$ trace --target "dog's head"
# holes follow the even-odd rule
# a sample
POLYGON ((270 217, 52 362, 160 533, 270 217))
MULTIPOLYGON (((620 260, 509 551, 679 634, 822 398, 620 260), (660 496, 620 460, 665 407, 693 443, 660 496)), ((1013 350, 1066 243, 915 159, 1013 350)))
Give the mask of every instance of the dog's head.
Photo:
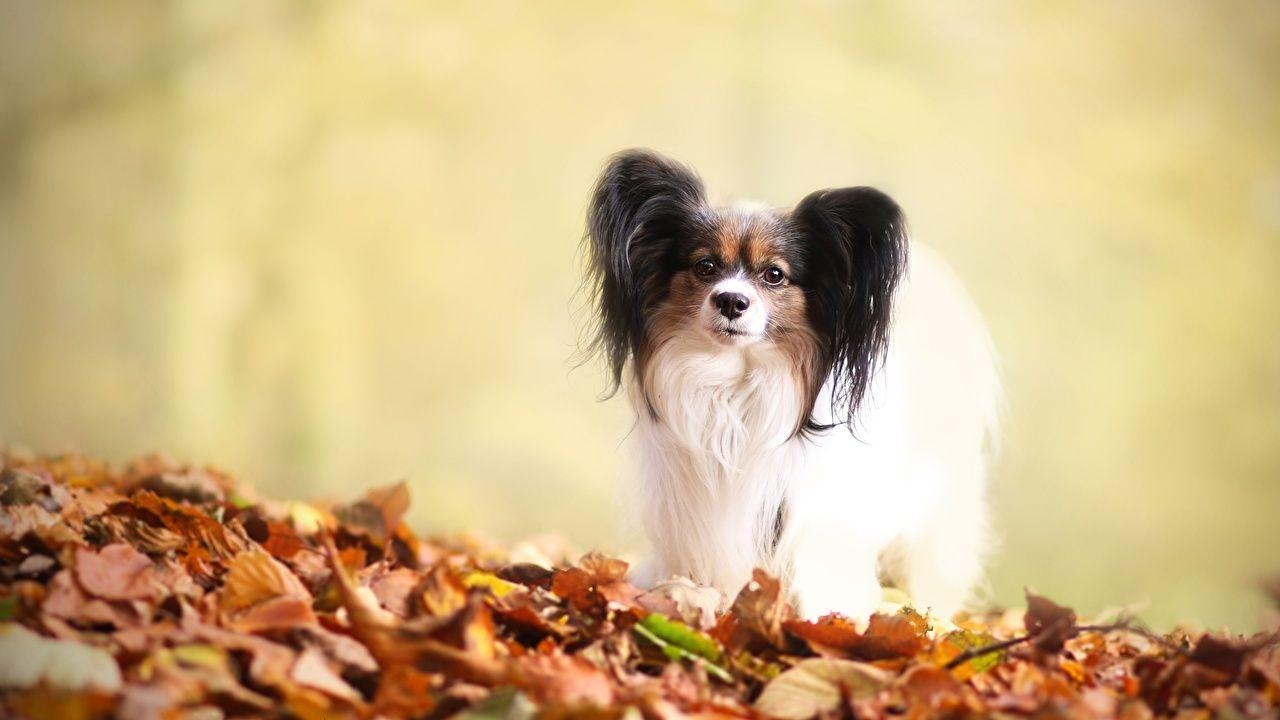
POLYGON ((808 396, 810 410, 825 379, 834 377, 833 416, 851 422, 887 344, 894 290, 906 266, 906 236, 903 215, 894 201, 874 188, 858 187, 813 192, 792 209, 777 210, 755 205, 710 206, 700 179, 687 167, 647 150, 629 150, 613 156, 597 182, 589 210, 587 244, 591 287, 594 291, 599 323, 593 347, 608 359, 615 390, 630 359, 639 373, 658 347, 676 338, 727 349, 772 344, 788 359, 808 396))

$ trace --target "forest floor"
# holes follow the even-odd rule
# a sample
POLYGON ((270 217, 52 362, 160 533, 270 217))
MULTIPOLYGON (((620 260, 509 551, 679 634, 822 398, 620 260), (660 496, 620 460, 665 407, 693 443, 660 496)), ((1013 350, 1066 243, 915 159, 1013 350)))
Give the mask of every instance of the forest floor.
POLYGON ((1181 631, 1157 635, 1130 617, 1079 620, 1071 610, 1029 592, 1025 610, 958 617, 945 624, 905 607, 858 624, 834 615, 811 623, 795 616, 776 580, 760 572, 718 616, 700 607, 693 588, 646 593, 626 582, 626 562, 593 553, 574 561, 457 538, 418 538, 402 520, 410 500, 404 484, 380 488, 346 504, 325 507, 256 497, 219 472, 149 456, 119 468, 78 456, 42 458, 0 453, 0 716, 41 718, 348 718, 467 717, 471 718, 869 717, 1273 718, 1280 714, 1280 647, 1274 634, 1248 638, 1181 631))

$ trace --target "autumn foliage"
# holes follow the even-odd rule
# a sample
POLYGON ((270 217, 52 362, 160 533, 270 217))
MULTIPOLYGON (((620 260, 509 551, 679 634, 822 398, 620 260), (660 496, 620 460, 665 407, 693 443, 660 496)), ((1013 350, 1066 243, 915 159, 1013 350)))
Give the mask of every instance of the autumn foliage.
POLYGON ((627 583, 625 562, 595 553, 572 562, 523 547, 506 551, 458 538, 419 539, 401 520, 410 500, 403 484, 379 489, 354 502, 325 508, 253 498, 222 473, 147 457, 120 471, 81 457, 36 458, 0 454, 0 715, 16 717, 216 718, 566 717, 679 718, 687 715, 802 718, 816 715, 871 717, 1274 717, 1280 707, 1280 653, 1274 638, 1152 633, 1127 618, 1083 624, 1071 610, 1029 593, 1027 609, 942 623, 909 609, 873 616, 864 626, 833 615, 812 623, 796 617, 776 580, 759 571, 723 614, 709 613, 691 586, 646 593, 627 583))

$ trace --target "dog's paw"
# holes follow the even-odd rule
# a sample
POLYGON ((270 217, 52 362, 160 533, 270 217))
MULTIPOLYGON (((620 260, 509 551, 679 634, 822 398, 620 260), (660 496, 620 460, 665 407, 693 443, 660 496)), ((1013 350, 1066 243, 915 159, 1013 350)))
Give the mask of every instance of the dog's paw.
POLYGON ((709 629, 715 625, 717 613, 725 609, 727 602, 726 595, 714 587, 702 586, 685 577, 673 576, 666 580, 656 583, 640 599, 641 604, 648 606, 667 606, 680 619, 691 626, 701 629, 709 629))

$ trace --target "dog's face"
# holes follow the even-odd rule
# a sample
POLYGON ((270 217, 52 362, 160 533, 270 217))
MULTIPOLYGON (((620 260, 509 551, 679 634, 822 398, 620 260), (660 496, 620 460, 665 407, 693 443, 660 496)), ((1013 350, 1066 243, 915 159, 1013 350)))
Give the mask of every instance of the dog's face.
POLYGON ((744 205, 715 209, 707 202, 701 181, 686 167, 648 151, 627 151, 612 158, 597 184, 588 217, 589 284, 598 306, 599 328, 592 347, 608 358, 616 388, 629 361, 639 377, 655 350, 676 337, 704 342, 710 347, 741 347, 771 344, 783 352, 808 397, 809 412, 825 379, 834 378, 835 416, 851 421, 874 369, 886 349, 893 293, 906 265, 905 229, 900 210, 889 197, 871 188, 859 187, 814 192, 789 211, 744 205))
POLYGON ((651 315, 648 337, 651 342, 679 333, 701 337, 711 344, 737 346, 785 342, 796 336, 811 337, 803 287, 797 280, 805 261, 790 223, 766 208, 742 206, 706 213, 698 228, 688 237, 674 239, 666 291, 651 315))

